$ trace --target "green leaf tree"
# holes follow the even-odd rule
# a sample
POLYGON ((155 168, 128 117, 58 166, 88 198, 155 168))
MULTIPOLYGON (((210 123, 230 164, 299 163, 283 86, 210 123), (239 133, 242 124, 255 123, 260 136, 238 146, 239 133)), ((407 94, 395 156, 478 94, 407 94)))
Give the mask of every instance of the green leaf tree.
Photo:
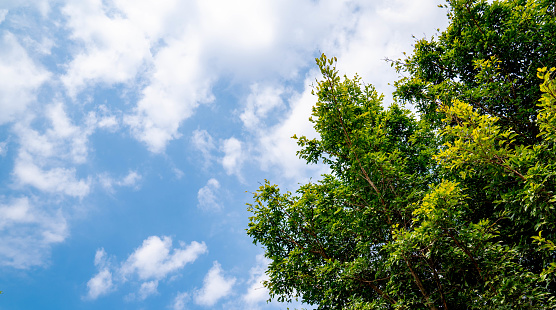
POLYGON ((317 61, 323 77, 314 87, 318 99, 311 119, 320 138, 295 137, 302 149, 297 154, 309 163, 325 163, 332 171, 319 181, 302 185, 295 193, 283 192, 267 180, 254 194, 248 233, 271 260, 267 273, 270 279, 265 283, 272 296, 283 302, 296 298, 322 309, 556 309, 554 280, 556 207, 556 91, 553 69, 536 65, 554 62, 550 30, 554 25, 554 3, 546 1, 449 1, 451 25, 437 40, 419 40, 413 55, 395 65, 410 75, 397 82, 397 99, 415 104, 421 113, 419 119, 397 103, 384 108, 381 97, 371 85, 363 84, 359 78, 339 77, 334 60, 322 55, 317 61), (540 25, 533 39, 521 33, 532 27, 533 21, 540 25), (520 50, 509 54, 504 44, 513 44, 520 50), (512 29, 519 32, 509 43, 512 29))

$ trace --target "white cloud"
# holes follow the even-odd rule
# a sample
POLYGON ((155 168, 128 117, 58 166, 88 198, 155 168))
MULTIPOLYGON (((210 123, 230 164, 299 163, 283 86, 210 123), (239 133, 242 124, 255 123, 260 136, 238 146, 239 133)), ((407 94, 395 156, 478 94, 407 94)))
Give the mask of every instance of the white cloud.
POLYGON ((110 270, 110 266, 107 254, 103 248, 96 250, 94 261, 94 265, 98 268, 98 273, 94 276, 87 282, 87 287, 88 291, 85 298, 91 300, 97 299, 99 297, 107 294, 115 290, 115 285, 113 281, 113 276, 110 270))
POLYGON ((188 293, 186 292, 181 292, 177 294, 174 300, 172 307, 173 310, 185 310, 185 306, 188 301, 189 301, 190 297, 188 293))
POLYGON ((188 34, 179 39, 169 39, 166 46, 159 51, 154 60, 154 70, 148 86, 141 91, 142 97, 135 108, 132 114, 127 116, 124 120, 131 128, 134 135, 137 139, 145 143, 151 152, 159 153, 163 151, 169 141, 180 137, 178 129, 182 121, 190 117, 195 109, 199 104, 213 101, 214 99, 210 91, 211 79, 200 61, 202 50, 197 36, 193 34, 188 34))
POLYGON ((102 115, 100 119, 95 111, 89 112, 84 118, 82 126, 74 125, 72 121, 67 114, 64 104, 60 102, 56 102, 47 106, 45 110, 46 119, 51 123, 51 128, 47 129, 44 136, 48 141, 58 152, 54 153, 58 156, 67 156, 75 163, 80 164, 86 162, 88 151, 88 138, 97 128, 110 129, 117 127, 117 122, 114 117, 109 115, 105 108, 101 105, 98 109, 102 115))
POLYGON ((144 300, 148 297, 150 296, 158 293, 157 289, 158 287, 158 281, 154 280, 142 283, 138 293, 139 294, 139 298, 140 300, 144 300))
POLYGON ((240 117, 245 127, 250 130, 257 129, 260 125, 262 119, 266 118, 267 114, 274 109, 283 105, 283 102, 281 96, 284 91, 282 88, 276 88, 272 86, 261 86, 256 83, 251 86, 251 91, 247 99, 245 108, 240 117))
POLYGON ((93 300, 103 295, 106 295, 114 289, 114 285, 112 279, 112 273, 107 269, 103 269, 87 282, 88 293, 87 294, 87 298, 93 300))
POLYGON ((72 32, 72 39, 83 43, 83 51, 77 54, 69 65, 67 73, 62 79, 71 95, 75 95, 88 84, 93 83, 108 85, 133 82, 136 77, 149 80, 146 86, 142 91, 140 99, 132 113, 124 118, 126 124, 130 126, 135 137, 146 144, 150 151, 157 153, 163 152, 168 142, 179 137, 178 129, 181 122, 191 116, 195 107, 200 103, 213 101, 210 91, 210 80, 201 60, 203 53, 198 31, 185 31, 189 20, 186 16, 195 6, 190 7, 193 3, 171 0, 154 2, 121 0, 103 1, 88 0, 66 4, 63 11, 68 18, 68 25, 72 32))
POLYGON ((26 269, 35 266, 42 266, 47 264, 52 245, 59 243, 65 240, 68 234, 67 224, 59 209, 51 209, 41 205, 38 202, 26 197, 7 199, 0 196, 0 233, 2 236, 2 242, 0 242, 0 266, 8 266, 20 269, 26 269))
POLYGON ((223 270, 221 269, 221 265, 215 261, 212 267, 207 274, 204 279, 204 285, 200 290, 196 291, 194 299, 196 304, 206 306, 212 306, 218 302, 221 299, 227 296, 232 292, 232 288, 236 282, 236 278, 227 278, 222 275, 223 270))
POLYGON ((275 24, 274 15, 272 9, 272 4, 255 0, 231 1, 219 0, 205 0, 203 1, 198 1, 200 26, 204 31, 204 36, 210 39, 212 44, 219 43, 243 51, 261 50, 272 45, 274 40, 275 24))
POLYGON ((138 292, 127 295, 131 299, 143 300, 154 294, 158 294, 158 287, 161 281, 166 279, 170 274, 175 273, 182 269, 186 264, 194 262, 200 255, 207 252, 206 244, 193 241, 188 245, 180 241, 180 246, 176 248, 172 248, 172 239, 165 236, 161 238, 157 236, 151 236, 144 240, 141 246, 138 248, 124 261, 118 267, 110 262, 104 249, 97 250, 94 261, 95 266, 98 268, 99 272, 88 281, 88 291, 86 299, 95 299, 116 290, 116 284, 121 285, 127 282, 137 283, 141 282, 138 292))
POLYGON ((37 218, 29 211, 32 209, 27 198, 16 199, 11 205, 0 205, 0 214, 2 214, 2 218, 0 218, 0 228, 4 228, 8 225, 18 223, 25 223, 34 222, 37 218))
POLYGON ((35 100, 39 87, 49 79, 51 74, 32 60, 25 49, 19 44, 15 36, 8 32, 0 32, 0 111, 0 125, 13 121, 25 113, 30 103, 35 100))
POLYGON ((130 171, 128 175, 125 177, 124 177, 122 181, 120 181, 118 185, 123 186, 134 186, 138 183, 137 182, 141 180, 141 175, 134 171, 130 171))
POLYGON ((346 16, 356 8, 352 1, 323 1, 299 0, 245 1, 205 0, 198 1, 198 27, 203 37, 207 55, 213 62, 210 66, 226 73, 231 73, 237 78, 251 82, 270 75, 288 78, 295 77, 302 68, 307 65, 307 60, 312 58, 312 53, 321 46, 322 38, 327 38, 339 31, 347 31, 352 19, 346 16))
MULTIPOLYGON (((80 177, 77 172, 77 165, 85 163, 88 155, 88 138, 106 117, 98 118, 95 113, 87 114, 79 127, 69 118, 62 103, 57 102, 43 107, 43 112, 40 118, 30 111, 16 121, 11 128, 14 133, 18 148, 13 163, 12 173, 15 189, 23 189, 28 186, 39 190, 41 196, 32 202, 28 199, 24 200, 33 217, 27 217, 28 221, 12 228, 5 238, 0 250, 2 258, 2 264, 23 268, 45 264, 49 255, 51 246, 64 240, 68 234, 66 219, 66 212, 61 209, 54 209, 48 203, 48 194, 56 195, 56 206, 61 204, 60 198, 71 197, 82 198, 88 195, 91 189, 91 177, 80 177), (37 121, 43 122, 43 126, 34 130, 33 125, 37 121)), ((13 219, 7 223, 15 223, 13 219)), ((25 210, 19 207, 19 211, 25 210)))
MULTIPOLYGON (((386 2, 344 1, 276 0, 263 2, 251 0, 247 1, 200 0, 184 2, 169 0, 154 2, 150 1, 110 0, 106 1, 89 0, 65 4, 63 10, 74 40, 82 44, 82 49, 74 57, 63 80, 71 94, 77 92, 89 83, 112 85, 116 83, 135 83, 137 78, 141 81, 141 95, 134 109, 124 119, 136 139, 145 143, 149 150, 156 153, 163 152, 169 141, 180 138, 179 128, 183 121, 191 117, 197 105, 214 100, 211 90, 213 83, 222 76, 229 75, 238 82, 249 83, 262 77, 273 79, 294 78, 312 63, 311 59, 316 49, 338 56, 347 72, 358 71, 378 85, 380 90, 391 90, 385 81, 393 80, 396 74, 382 59, 387 56, 396 57, 400 51, 398 42, 404 38, 408 48, 411 43, 410 31, 418 30, 417 23, 429 25, 438 20, 438 15, 429 15, 428 22, 421 20, 432 0, 386 2), (405 32, 393 30, 400 26, 405 32), (385 73, 393 79, 384 78, 385 73)), ((249 130, 272 109, 279 105, 282 88, 278 85, 267 85, 253 95, 240 117, 249 130)))
POLYGON ((89 194, 90 189, 90 180, 77 180, 75 169, 57 168, 53 168, 48 170, 44 170, 34 164, 30 155, 23 152, 17 159, 14 169, 14 174, 17 178, 20 184, 30 185, 42 191, 52 193, 62 193, 69 196, 81 198, 89 194))
POLYGON ((186 264, 194 262, 200 255, 207 252, 207 246, 203 243, 199 243, 194 241, 188 245, 180 242, 180 248, 176 248, 172 249, 172 238, 165 236, 161 238, 157 236, 152 236, 144 240, 141 246, 134 251, 123 264, 121 268, 121 272, 125 277, 135 274, 142 280, 151 279, 159 280, 164 278, 169 274, 183 268, 186 264))
MULTIPOLYGON (((40 119, 31 114, 14 124, 13 128, 20 144, 15 160, 13 172, 16 182, 20 186, 29 185, 47 193, 58 193, 73 197, 83 198, 91 192, 91 177, 80 178, 77 174, 76 166, 86 163, 89 151, 89 137, 99 128, 110 130, 118 126, 114 117, 109 114, 105 107, 99 107, 98 112, 92 111, 85 115, 80 126, 75 125, 75 121, 71 120, 65 110, 65 105, 59 102, 44 106, 44 115, 47 126, 40 132, 32 127, 33 121, 40 119)), ((129 175, 130 179, 121 181, 126 182, 137 181, 138 175, 129 175)), ((120 184, 125 187, 133 184, 120 184)))
POLYGON ((203 210, 210 211, 208 210, 215 211, 220 210, 222 207, 219 201, 217 192, 220 188, 220 184, 217 179, 211 178, 203 188, 199 189, 197 197, 199 204, 199 208, 203 210))
POLYGON ((242 142, 237 139, 233 137, 223 141, 221 149, 225 153, 221 161, 223 167, 228 175, 234 174, 240 178, 241 178, 241 167, 246 155, 243 151, 242 146, 242 142))
POLYGON ((103 268, 107 266, 107 254, 104 249, 105 248, 100 248, 102 249, 97 250, 95 254, 94 265, 100 268, 103 268))
POLYGON ((5 20, 7 13, 8 15, 8 10, 6 9, 0 9, 0 24, 5 20))
POLYGON ((216 148, 214 141, 211 135, 205 130, 194 130, 192 138, 192 142, 196 149, 200 151, 203 155, 207 163, 212 158, 211 154, 216 148))
POLYGON ((273 126, 266 126, 262 125, 254 131, 256 144, 253 151, 257 153, 257 158, 263 170, 270 170, 278 172, 279 176, 291 180, 295 180, 296 184, 310 177, 319 175, 325 172, 323 166, 313 165, 307 165, 305 161, 297 157, 296 152, 301 148, 297 145, 297 141, 291 138, 294 135, 300 136, 304 135, 310 138, 315 138, 318 136, 309 120, 313 106, 317 98, 311 94, 310 82, 315 80, 316 72, 312 71, 307 76, 303 93, 299 94, 294 93, 287 99, 289 110, 285 116, 280 122, 273 126))
POLYGON ((75 56, 68 67, 67 74, 61 79, 67 88, 70 95, 74 95, 90 82, 98 82, 110 85, 116 83, 124 83, 135 77, 141 67, 150 58, 149 43, 143 31, 137 27, 135 21, 129 20, 117 6, 109 7, 110 2, 90 0, 76 2, 72 0, 64 5, 63 12, 67 17, 67 25, 72 31, 72 39, 82 42, 84 50, 75 56))
MULTIPOLYGON (((316 47, 338 46, 339 40, 354 30, 357 18, 353 18, 352 14, 361 15, 358 3, 353 1, 266 1, 233 1, 211 0, 180 2, 173 0, 159 2, 119 0, 99 1, 88 0, 77 3, 66 4, 63 10, 67 17, 73 40, 83 43, 83 50, 74 57, 63 80, 71 94, 77 92, 88 83, 112 84, 133 82, 136 77, 147 78, 147 83, 134 110, 124 118, 136 138, 145 143, 150 151, 157 153, 163 152, 168 142, 180 137, 179 128, 182 122, 190 117, 199 104, 214 101, 210 88, 220 74, 229 74, 249 83, 264 76, 293 78, 307 65, 316 47)), ((254 97, 254 105, 249 105, 241 117, 249 127, 274 106, 263 105, 254 97)), ((279 97, 280 88, 267 87, 261 92, 261 96, 279 97)))
MULTIPOLYGON (((82 43, 82 50, 74 57, 63 80, 72 95, 91 82, 109 85, 134 82, 136 78, 147 81, 135 108, 123 119, 137 139, 145 143, 150 151, 161 154, 169 141, 180 138, 179 128, 182 122, 191 117, 197 105, 215 100, 210 89, 219 76, 231 74, 235 80, 250 83, 263 77, 292 78, 309 65, 315 49, 337 54, 352 69, 351 63, 364 72, 375 72, 380 66, 368 65, 368 53, 376 51, 379 55, 371 63, 379 63, 391 50, 391 31, 384 28, 388 19, 404 23, 392 6, 384 2, 369 4, 362 1, 253 1, 200 0, 185 2, 170 0, 156 2, 146 1, 113 0, 103 1, 90 0, 66 4, 63 9, 74 40, 82 43), (380 19, 369 25, 362 21, 380 19)), ((268 85, 253 93, 241 118, 248 129, 254 127, 268 112, 280 104, 281 87, 268 85)), ((394 7, 406 7, 405 2, 394 7)), ((411 7, 421 8, 416 4, 411 7)))
POLYGON ((98 105, 96 108, 97 111, 89 111, 86 120, 86 124, 91 131, 96 128, 100 129, 104 129, 112 132, 118 129, 120 125, 120 121, 114 116, 107 106, 103 105, 98 105))
POLYGON ((115 179, 111 177, 106 173, 101 174, 98 176, 98 180, 101 186, 106 190, 110 192, 114 192, 114 186, 123 187, 131 187, 137 189, 138 187, 138 183, 142 180, 142 176, 135 171, 130 171, 127 175, 119 179, 115 179))
POLYGON ((243 301, 247 304, 253 306, 260 303, 265 302, 269 299, 269 294, 268 289, 263 286, 263 282, 269 279, 268 275, 265 272, 271 260, 265 258, 263 254, 260 254, 256 256, 257 265, 250 269, 250 278, 248 282, 249 286, 246 293, 242 297, 243 301))

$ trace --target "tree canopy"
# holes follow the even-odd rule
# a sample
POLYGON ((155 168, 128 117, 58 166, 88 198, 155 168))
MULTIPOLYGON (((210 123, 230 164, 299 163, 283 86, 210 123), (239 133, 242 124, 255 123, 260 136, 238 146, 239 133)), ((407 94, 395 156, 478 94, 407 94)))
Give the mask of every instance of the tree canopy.
POLYGON ((336 59, 323 55, 316 60, 322 74, 313 91, 318 97, 311 120, 319 138, 294 137, 302 149, 297 154, 309 163, 325 163, 331 171, 319 181, 302 185, 295 193, 284 192, 267 181, 254 194, 248 233, 257 244, 261 244, 271 262, 267 270, 270 295, 283 302, 296 298, 322 309, 555 309, 556 229, 556 69, 556 7, 554 1, 455 1, 447 1, 451 25, 436 38, 418 40, 412 55, 392 63, 405 76, 396 82, 395 101, 386 108, 374 87, 363 83, 359 77, 341 77, 335 67, 336 59), (412 114, 405 104, 414 104, 419 116, 412 114))

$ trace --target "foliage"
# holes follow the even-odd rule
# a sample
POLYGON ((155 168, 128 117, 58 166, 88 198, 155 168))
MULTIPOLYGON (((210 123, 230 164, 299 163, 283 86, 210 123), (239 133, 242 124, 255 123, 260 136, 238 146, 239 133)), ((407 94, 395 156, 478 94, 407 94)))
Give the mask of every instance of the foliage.
POLYGON ((248 234, 266 249, 265 255, 272 260, 267 271, 270 294, 281 302, 296 298, 322 309, 555 309, 556 201, 556 94, 555 69, 548 70, 545 64, 554 65, 554 3, 550 1, 449 1, 451 25, 436 39, 418 41, 413 55, 395 63, 397 69, 410 74, 396 83, 396 97, 403 102, 415 103, 420 112, 419 120, 396 102, 384 109, 381 97, 371 85, 364 85, 359 78, 340 77, 335 67, 336 59, 323 56, 316 60, 323 77, 314 87, 318 100, 314 107, 312 121, 320 138, 295 137, 302 148, 297 154, 309 163, 325 163, 332 171, 319 181, 302 185, 295 193, 284 192, 267 181, 254 194, 254 202, 247 207, 251 213, 248 234))
POLYGON ((476 0, 453 0, 448 2, 450 25, 438 38, 429 40, 423 39, 416 42, 414 53, 405 60, 395 63, 399 72, 407 71, 410 75, 395 83, 398 87, 396 94, 401 100, 415 104, 425 118, 438 123, 442 116, 435 112, 441 103, 448 103, 457 98, 469 104, 481 114, 497 117, 499 125, 504 129, 513 128, 518 140, 531 143, 537 140, 538 129, 534 122, 539 96, 539 89, 536 77, 536 68, 553 67, 556 57, 556 3, 552 0, 516 0, 498 1, 476 0))

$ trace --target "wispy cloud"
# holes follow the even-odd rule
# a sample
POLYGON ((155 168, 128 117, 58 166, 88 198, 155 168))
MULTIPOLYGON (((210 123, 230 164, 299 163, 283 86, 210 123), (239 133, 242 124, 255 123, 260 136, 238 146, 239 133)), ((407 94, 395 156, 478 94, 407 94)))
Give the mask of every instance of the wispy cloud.
POLYGON ((234 137, 224 140, 222 143, 221 149, 224 154, 221 160, 221 164, 228 175, 235 174, 241 181, 241 171, 242 165, 246 158, 245 159, 246 154, 244 153, 243 148, 242 142, 234 137))
POLYGON ((113 117, 107 115, 99 117, 96 112, 91 112, 84 116, 84 123, 77 127, 67 114, 64 105, 61 101, 45 106, 44 113, 45 119, 50 126, 39 129, 32 127, 35 119, 32 115, 14 124, 13 129, 17 136, 20 145, 14 166, 13 174, 18 185, 23 186, 29 185, 48 193, 60 193, 68 196, 82 198, 90 193, 91 177, 80 178, 76 172, 76 166, 86 163, 89 150, 89 137, 99 128, 110 129, 117 125, 113 117))
POLYGON ((206 167, 213 161, 214 157, 213 153, 216 149, 216 145, 212 136, 205 130, 194 130, 192 136, 191 141, 193 145, 197 150, 201 152, 206 167))
POLYGON ((144 300, 148 297, 152 295, 154 295, 158 293, 157 286, 158 288, 158 281, 154 280, 153 281, 149 281, 145 282, 142 283, 138 292, 138 295, 140 300, 144 300))
POLYGON ((260 126, 260 122, 265 119, 270 112, 275 109, 284 105, 281 96, 284 92, 283 88, 269 85, 263 86, 257 83, 251 85, 251 91, 246 100, 246 104, 244 109, 240 116, 240 118, 245 128, 249 130, 257 130, 260 126))
POLYGON ((174 299, 173 303, 171 307, 174 310, 182 310, 186 309, 186 305, 187 303, 190 299, 190 295, 186 292, 179 292, 174 299))
POLYGON ((5 31, 0 31, 0 111, 0 125, 13 121, 19 118, 23 115, 30 104, 36 99, 37 91, 51 76, 49 72, 30 58, 27 52, 21 45, 18 40, 12 33, 5 31))
POLYGON ((136 171, 129 171, 128 174, 120 178, 114 178, 110 176, 106 173, 101 174, 98 176, 98 180, 101 186, 105 189, 110 192, 114 192, 114 186, 121 187, 130 187, 135 189, 139 189, 139 184, 143 177, 136 171))
POLYGON ((68 229, 66 220, 59 209, 54 209, 46 208, 38 202, 27 197, 9 198, 0 197, 0 233, 2 236, 2 242, 0 242, 0 266, 9 266, 20 269, 26 269, 35 266, 42 266, 47 264, 51 246, 64 241, 68 234, 68 229))
POLYGON ((211 178, 203 188, 199 189, 197 196, 199 204, 198 205, 200 209, 207 211, 219 211, 222 207, 218 197, 218 191, 220 188, 220 184, 217 179, 211 178))

